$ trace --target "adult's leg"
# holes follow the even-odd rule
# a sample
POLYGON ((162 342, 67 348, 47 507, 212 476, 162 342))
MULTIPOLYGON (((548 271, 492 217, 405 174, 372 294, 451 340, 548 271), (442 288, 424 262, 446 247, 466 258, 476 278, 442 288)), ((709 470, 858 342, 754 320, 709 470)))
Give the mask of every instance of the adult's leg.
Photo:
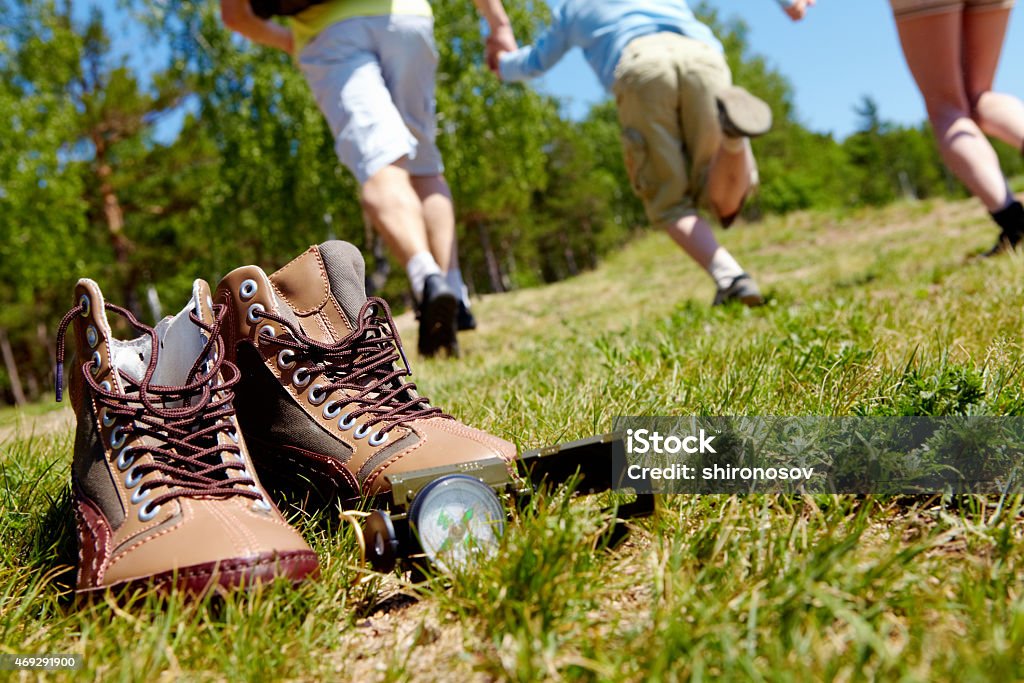
POLYGON ((985 205, 991 213, 1005 208, 1010 200, 1008 189, 995 152, 982 131, 972 119, 963 70, 963 10, 954 10, 943 13, 897 19, 897 26, 907 63, 924 99, 930 120, 945 163, 985 205))
POLYGON ((454 210, 450 189, 442 173, 423 176, 412 176, 413 186, 422 203, 427 235, 430 251, 445 275, 448 285, 459 299, 459 308, 457 316, 457 326, 460 331, 475 329, 477 325, 475 318, 470 310, 469 292, 463 280, 459 262, 454 210))
MULTIPOLYGON (((454 211, 450 189, 443 175, 438 174, 426 176, 412 176, 412 185, 422 205, 422 211, 426 229, 426 235, 430 251, 443 271, 448 271, 453 265, 451 261, 456 244, 454 211)), ((457 261, 453 267, 458 266, 457 261)))
POLYGON ((408 269, 414 293, 419 297, 426 276, 441 272, 430 253, 423 208, 404 164, 417 150, 417 140, 409 130, 390 93, 384 73, 394 66, 382 62, 378 45, 388 40, 389 17, 358 17, 330 26, 300 55, 299 63, 334 134, 336 151, 341 162, 354 173, 361 185, 361 199, 367 215, 391 252, 408 269))
POLYGON ((969 11, 964 14, 963 30, 965 87, 972 107, 973 118, 985 133, 1020 149, 1024 146, 1024 102, 1011 95, 991 91, 999 62, 1010 14, 1010 8, 998 8, 990 10, 969 11))
POLYGON ((435 208, 435 202, 424 203, 416 189, 423 184, 397 164, 392 164, 377 172, 364 184, 362 196, 365 210, 391 250, 405 264, 414 296, 419 303, 420 326, 418 344, 419 353, 430 357, 445 348, 452 355, 458 355, 456 322, 458 295, 447 283, 443 267, 433 258, 427 227, 427 207, 435 208))
MULTIPOLYGON (((436 121, 435 86, 438 57, 434 42, 433 21, 428 17, 395 15, 390 18, 387 38, 379 43, 379 53, 385 66, 384 77, 393 100, 408 130, 415 140, 415 151, 403 164, 411 175, 414 189, 420 201, 425 225, 430 260, 437 263, 447 283, 444 288, 430 287, 427 299, 443 289, 445 298, 452 296, 458 301, 456 326, 461 329, 476 327, 469 314, 460 271, 452 256, 456 248, 454 210, 452 205, 451 192, 443 175, 444 167, 436 141, 437 130, 436 121)), ((425 347, 422 341, 435 305, 425 299, 420 311, 421 333, 421 351, 430 354, 429 344, 425 347)), ((440 344, 456 351, 453 331, 450 344, 437 333, 430 333, 440 344)), ((441 327, 448 327, 447 322, 442 322, 441 327)))
POLYGON ((362 185, 362 201, 364 209, 391 252, 404 266, 417 254, 430 251, 423 205, 414 187, 414 182, 405 169, 396 164, 389 164, 374 174, 362 185))

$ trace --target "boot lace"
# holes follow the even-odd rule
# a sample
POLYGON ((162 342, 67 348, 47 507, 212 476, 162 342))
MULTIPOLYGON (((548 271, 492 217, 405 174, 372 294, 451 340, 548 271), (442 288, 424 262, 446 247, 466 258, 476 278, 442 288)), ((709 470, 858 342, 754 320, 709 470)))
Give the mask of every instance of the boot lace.
POLYGON ((358 405, 348 413, 350 420, 368 414, 367 427, 384 424, 378 431, 382 436, 401 424, 418 419, 435 417, 454 419, 439 408, 430 406, 428 398, 415 394, 416 384, 403 380, 413 374, 404 352, 397 329, 387 303, 379 298, 370 296, 360 309, 356 330, 335 343, 324 343, 307 336, 290 321, 269 311, 254 311, 254 315, 276 322, 288 331, 288 335, 260 335, 260 345, 268 344, 292 351, 296 362, 308 362, 312 373, 320 373, 329 382, 320 387, 329 397, 332 392, 342 392, 329 403, 337 406, 358 405))
MULTIPOLYGON (((228 308, 223 305, 214 305, 215 322, 211 325, 205 323, 192 311, 188 312, 191 322, 208 334, 208 340, 181 386, 153 384, 159 339, 154 329, 138 321, 129 310, 105 302, 106 309, 122 316, 136 329, 149 336, 151 352, 149 364, 142 378, 138 379, 115 367, 125 391, 117 391, 108 383, 98 384, 93 376, 93 358, 81 365, 80 370, 100 409, 106 409, 105 416, 120 418, 127 441, 134 436, 149 436, 153 441, 144 441, 121 451, 120 458, 132 462, 145 453, 152 454, 152 462, 134 464, 136 480, 152 472, 160 472, 160 477, 143 485, 148 489, 165 488, 164 492, 147 503, 150 510, 177 497, 217 497, 240 496, 259 500, 263 498, 250 476, 232 476, 228 470, 245 470, 233 420, 233 386, 238 382, 239 372, 236 366, 224 358, 224 343, 219 332, 228 308), (220 432, 227 434, 231 443, 219 443, 220 432), (233 454, 238 462, 225 462, 224 453, 233 454)), ((58 328, 56 357, 57 367, 55 387, 57 402, 62 400, 66 330, 75 317, 88 309, 81 303, 66 313, 58 328)))

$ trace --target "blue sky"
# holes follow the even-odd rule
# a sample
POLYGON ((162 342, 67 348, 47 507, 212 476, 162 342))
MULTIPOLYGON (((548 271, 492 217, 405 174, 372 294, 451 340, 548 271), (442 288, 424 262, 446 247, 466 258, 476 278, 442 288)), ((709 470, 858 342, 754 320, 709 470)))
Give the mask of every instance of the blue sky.
MULTIPOLYGON (((923 104, 904 62, 887 0, 819 0, 803 22, 793 23, 779 8, 774 0, 708 0, 724 17, 739 16, 750 26, 749 40, 753 51, 762 55, 793 83, 799 118, 813 129, 843 137, 852 132, 857 122, 853 108, 863 95, 870 95, 879 101, 883 118, 905 124, 917 123, 925 119, 923 104)), ((589 105, 604 98, 603 91, 578 50, 574 50, 538 83, 541 90, 569 98, 566 112, 575 117, 584 115, 589 105)), ((1024 97, 1024 19, 1021 8, 1013 13, 996 83, 997 88, 1024 97)))
MULTIPOLYGON (((794 23, 781 11, 774 0, 708 0, 724 17, 739 16, 750 26, 749 39, 752 51, 763 55, 793 83, 799 118, 813 129, 843 137, 853 131, 857 120, 852 108, 865 94, 879 101, 883 118, 905 124, 915 124, 925 119, 924 107, 903 60, 887 0, 820 0, 803 22, 794 23)), ((589 107, 606 96, 578 50, 573 51, 535 85, 540 89, 566 99, 565 112, 576 119, 585 115, 589 107)), ((163 46, 154 46, 123 11, 116 10, 117 0, 90 0, 74 4, 76 16, 84 17, 92 5, 106 9, 111 32, 120 37, 132 64, 143 74, 160 66, 168 54, 163 46)), ((1024 19, 1018 9, 1012 18, 995 87, 1024 97, 1024 19)), ((181 116, 166 119, 159 136, 164 139, 174 138, 181 116)), ((555 6, 559 0, 547 0, 555 6)))

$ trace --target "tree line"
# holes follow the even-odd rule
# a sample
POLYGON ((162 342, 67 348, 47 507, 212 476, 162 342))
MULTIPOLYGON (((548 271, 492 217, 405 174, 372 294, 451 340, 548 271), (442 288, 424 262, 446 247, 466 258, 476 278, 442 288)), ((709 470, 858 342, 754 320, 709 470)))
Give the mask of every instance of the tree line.
MULTIPOLYGON (((286 55, 247 44, 222 28, 215 3, 186 0, 122 0, 116 21, 95 9, 84 19, 72 13, 70 0, 0 0, 0 120, 8 123, 0 138, 0 329, 0 401, 11 404, 36 400, 48 390, 53 370, 53 332, 79 276, 95 278, 113 302, 128 306, 149 322, 179 309, 194 277, 215 280, 237 265, 252 263, 274 270, 313 242, 344 238, 364 248, 374 289, 401 307, 408 301, 403 277, 386 277, 391 267, 362 218, 355 181, 335 159, 332 138, 299 72, 286 55), (124 50, 149 50, 167 57, 144 74, 132 68, 124 50), (169 143, 156 139, 162 120, 185 111, 181 132, 169 143), (128 44, 109 27, 131 22, 152 44, 128 44)), ((565 116, 559 100, 521 85, 502 85, 484 68, 481 24, 468 0, 433 0, 439 56, 438 99, 439 142, 456 202, 464 277, 475 293, 497 292, 556 281, 586 270, 647 226, 641 206, 630 191, 621 156, 614 103, 599 103, 580 121, 565 116)), ((967 195, 943 166, 928 127, 901 127, 884 121, 884 107, 866 97, 857 104, 859 131, 843 140, 807 129, 794 110, 792 85, 748 47, 747 26, 701 5, 699 11, 723 41, 735 80, 771 103, 777 124, 772 134, 754 142, 763 185, 745 210, 748 220, 797 210, 884 204, 896 199, 967 195)), ((549 16, 541 0, 506 1, 519 38, 526 41, 549 16)), ((1005 170, 1021 172, 1020 154, 1000 146, 1005 170)))

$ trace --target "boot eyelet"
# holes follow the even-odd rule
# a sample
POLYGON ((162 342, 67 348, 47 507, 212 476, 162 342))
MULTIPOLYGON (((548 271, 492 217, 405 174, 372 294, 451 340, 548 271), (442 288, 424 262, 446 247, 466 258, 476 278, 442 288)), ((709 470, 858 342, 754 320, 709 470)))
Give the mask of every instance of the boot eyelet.
POLYGON ((99 372, 101 368, 102 363, 102 359, 98 351, 94 351, 91 358, 91 366, 90 371, 93 376, 96 376, 99 372))
POLYGON ((294 373, 292 379, 293 383, 296 387, 303 388, 311 381, 311 374, 308 368, 299 368, 294 373))
POLYGON ((83 309, 81 313, 81 317, 89 317, 91 310, 91 301, 89 296, 85 294, 82 294, 79 301, 80 307, 81 305, 83 309))
POLYGON ((92 325, 88 325, 86 332, 86 336, 87 342, 90 348, 94 348, 97 346, 99 339, 98 333, 96 327, 92 325))
POLYGON ((247 301, 251 299, 256 293, 258 289, 257 283, 251 279, 246 279, 241 284, 239 290, 239 294, 242 300, 247 301))
POLYGON ((253 508, 261 511, 270 512, 272 509, 271 505, 266 501, 262 491, 254 484, 247 487, 259 495, 259 498, 254 501, 253 508))
POLYGON ((115 424, 117 418, 109 413, 109 409, 104 411, 103 416, 101 421, 103 426, 108 428, 115 424))
POLYGON ((161 505, 152 506, 152 501, 148 501, 139 509, 138 518, 141 522, 147 522, 153 519, 158 513, 161 508, 161 505))
POLYGON ((295 352, 289 349, 282 349, 277 356, 277 364, 280 370, 288 370, 295 366, 295 360, 287 360, 295 357, 295 352))
POLYGON ((254 303, 249 308, 247 314, 247 319, 250 324, 256 324, 262 317, 261 313, 265 311, 264 306, 259 303, 254 303))
POLYGON ((144 476, 143 474, 139 474, 137 468, 133 467, 127 474, 124 480, 124 483, 127 488, 131 489, 138 485, 142 480, 144 476))
POLYGON ((275 329, 270 325, 263 325, 259 330, 259 335, 272 338, 276 336, 275 329))
POLYGON ((127 430, 121 426, 116 426, 111 433, 111 439, 110 444, 113 449, 120 449, 126 441, 128 436, 127 430))
POLYGON ((323 417, 328 420, 332 420, 340 414, 341 410, 341 404, 335 401, 332 401, 324 406, 323 411, 323 417))
POLYGON ((328 394, 322 385, 316 384, 309 389, 308 400, 313 405, 319 405, 324 402, 328 394))
POLYGON ((379 446, 385 443, 388 439, 388 434, 385 434, 378 431, 371 436, 368 441, 369 445, 374 447, 379 446))
POLYGON ((352 428, 357 424, 357 420, 348 413, 347 413, 340 418, 338 426, 342 431, 346 431, 352 428))
POLYGON ((141 487, 133 492, 132 496, 130 497, 130 501, 134 504, 138 504, 148 497, 150 490, 141 487))
POLYGON ((361 439, 367 436, 371 433, 372 428, 366 424, 362 424, 357 428, 353 434, 354 438, 361 439))
POLYGON ((110 382, 105 380, 99 384, 100 389, 107 392, 112 392, 112 386, 110 382))
POLYGON ((116 460, 116 464, 119 470, 123 472, 133 465, 135 461, 135 456, 130 453, 130 449, 124 449, 119 454, 116 460))

